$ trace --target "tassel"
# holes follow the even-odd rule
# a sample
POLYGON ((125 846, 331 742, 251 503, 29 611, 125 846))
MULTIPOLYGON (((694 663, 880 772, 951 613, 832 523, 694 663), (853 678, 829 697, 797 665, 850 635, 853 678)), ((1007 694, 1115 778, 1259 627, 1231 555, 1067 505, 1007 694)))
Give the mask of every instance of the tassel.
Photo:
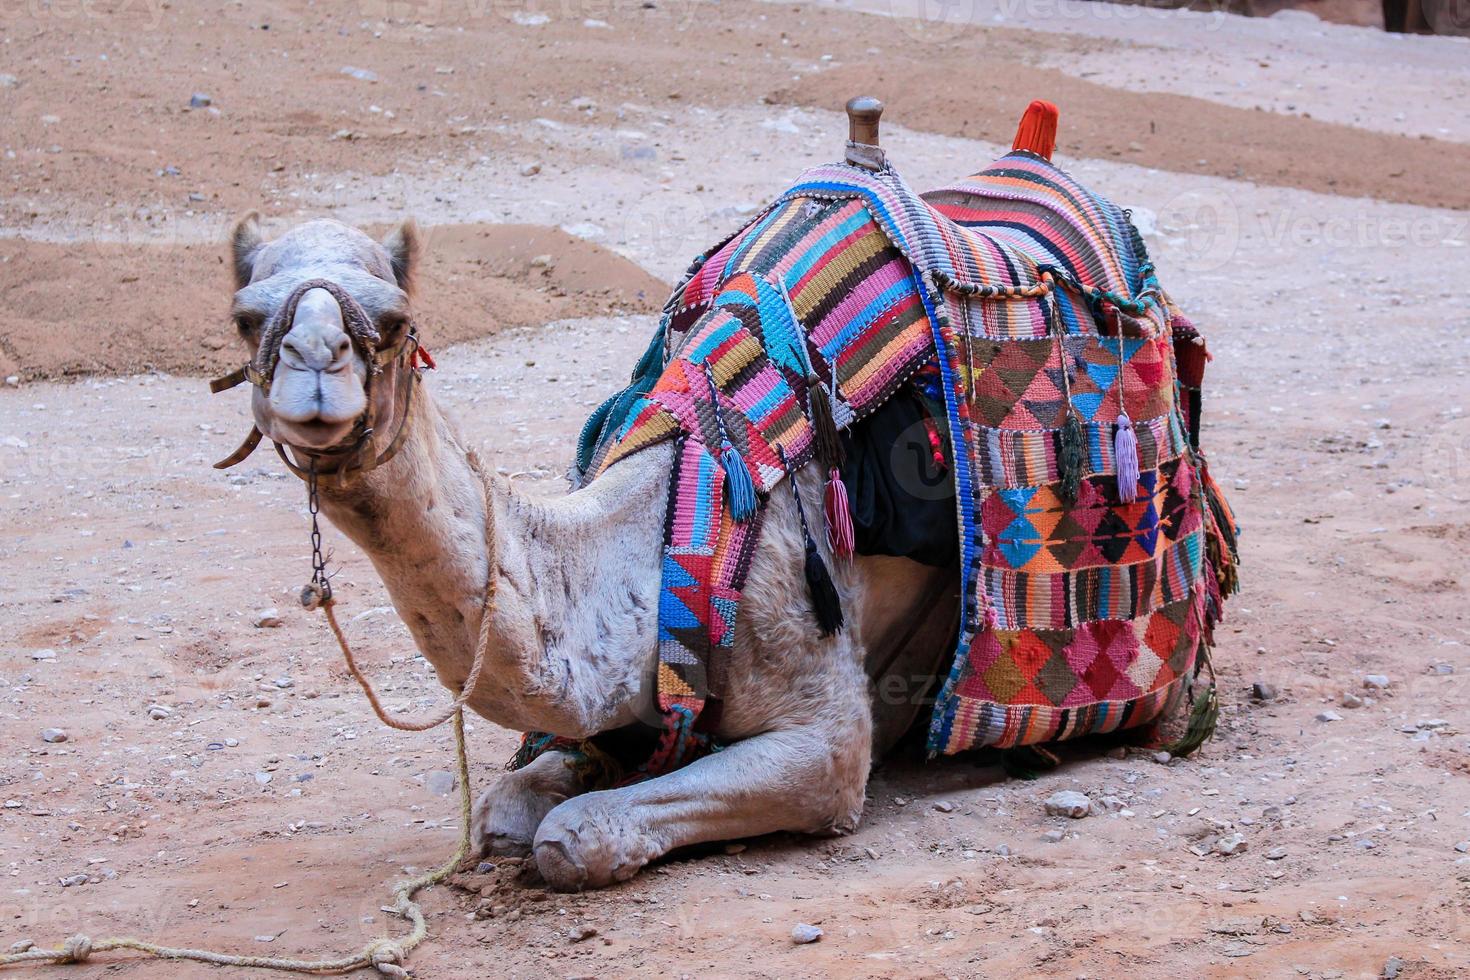
POLYGON ((1119 501, 1124 503, 1133 502, 1137 497, 1140 466, 1137 439, 1132 422, 1126 412, 1120 412, 1117 423, 1114 450, 1119 501))
POLYGON ((776 445, 777 454, 790 479, 790 484, 805 542, 804 573, 821 635, 826 638, 844 627, 844 617, 839 596, 828 569, 821 557, 809 528, 801 498, 795 470, 791 466, 782 447, 776 445))
POLYGON ((852 558, 855 552, 855 534, 850 509, 848 492, 838 469, 834 466, 829 471, 824 496, 824 506, 828 544, 834 554, 844 558, 852 558))
POLYGON ((828 468, 840 466, 845 460, 845 452, 833 414, 829 390, 813 374, 807 378, 811 423, 813 428, 815 449, 818 459, 828 468))
POLYGON ((1022 150, 1030 152, 1050 161, 1054 150, 1059 116, 1058 108, 1052 103, 1040 100, 1033 100, 1028 106, 1019 124, 1013 144, 1013 150, 1022 150))
POLYGON ((1085 448, 1086 437, 1082 425, 1075 412, 1070 412, 1061 430, 1058 460, 1062 496, 1069 503, 1075 503, 1080 492, 1086 455, 1085 448))
POLYGON ((844 626, 844 617, 839 597, 829 571, 818 552, 816 544, 808 532, 806 539, 804 572, 821 635, 825 637, 833 635, 844 626))
POLYGON ((1163 747, 1172 755, 1178 757, 1186 757, 1198 749, 1213 736, 1218 722, 1219 704, 1216 686, 1212 680, 1203 694, 1193 698, 1193 705, 1185 732, 1177 741, 1163 747))
POLYGON ((759 502, 751 473, 744 459, 731 443, 723 416, 719 392, 710 363, 706 361, 703 367, 709 390, 711 406, 721 442, 720 464, 724 471, 724 485, 726 497, 732 517, 742 523, 751 519, 756 514, 759 502))
POLYGON ((720 462, 725 474, 725 491, 732 516, 736 521, 745 522, 749 520, 756 514, 758 499, 752 476, 746 463, 741 454, 728 441, 723 444, 720 455, 720 462))

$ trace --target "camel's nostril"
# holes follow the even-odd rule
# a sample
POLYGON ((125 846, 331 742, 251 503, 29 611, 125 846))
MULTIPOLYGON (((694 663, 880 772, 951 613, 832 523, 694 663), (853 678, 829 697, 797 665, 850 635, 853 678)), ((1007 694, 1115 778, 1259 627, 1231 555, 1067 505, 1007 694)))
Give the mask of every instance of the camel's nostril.
POLYGON ((350 340, 344 336, 338 342, 335 346, 334 355, 334 360, 341 360, 347 356, 351 348, 350 340))
POLYGON ((297 358, 303 358, 303 353, 295 343, 288 337, 282 344, 282 349, 297 358))

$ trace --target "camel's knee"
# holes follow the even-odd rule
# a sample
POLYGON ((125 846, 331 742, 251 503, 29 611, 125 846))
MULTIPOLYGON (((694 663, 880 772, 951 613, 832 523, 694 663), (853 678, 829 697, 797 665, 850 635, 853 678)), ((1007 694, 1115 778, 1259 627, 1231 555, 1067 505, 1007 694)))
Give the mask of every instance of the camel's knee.
POLYGON ((790 784, 789 792, 804 801, 800 808, 807 816, 808 826, 790 828, 816 834, 839 834, 852 832, 860 823, 871 764, 871 719, 855 717, 803 740, 801 750, 809 754, 810 760, 791 766, 793 773, 810 773, 809 779, 798 776, 790 784))
POLYGON ((537 829, 548 813, 571 796, 581 791, 581 786, 574 772, 565 765, 562 752, 548 752, 525 767, 497 777, 476 800, 472 816, 472 829, 475 846, 482 855, 524 856, 530 853, 537 829))

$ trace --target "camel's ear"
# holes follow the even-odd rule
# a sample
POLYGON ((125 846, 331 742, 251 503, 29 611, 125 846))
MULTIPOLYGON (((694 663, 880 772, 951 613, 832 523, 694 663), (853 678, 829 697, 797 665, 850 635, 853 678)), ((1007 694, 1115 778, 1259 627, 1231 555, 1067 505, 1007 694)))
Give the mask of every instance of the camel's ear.
POLYGON ((234 228, 231 244, 235 284, 237 291, 251 282, 255 255, 264 242, 259 226, 259 212, 251 211, 239 219, 234 228))
POLYGON ((402 222, 382 240, 382 244, 389 254, 393 271, 397 284, 405 293, 412 294, 421 245, 420 232, 414 219, 410 218, 402 222))

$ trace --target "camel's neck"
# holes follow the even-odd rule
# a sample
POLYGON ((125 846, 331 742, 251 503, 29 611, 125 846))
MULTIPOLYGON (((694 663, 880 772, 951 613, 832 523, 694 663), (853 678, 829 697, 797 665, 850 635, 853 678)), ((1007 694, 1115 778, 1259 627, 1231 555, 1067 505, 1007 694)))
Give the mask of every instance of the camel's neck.
POLYGON ((577 736, 631 722, 645 707, 645 677, 655 655, 660 514, 665 497, 666 465, 651 459, 644 465, 621 464, 591 487, 556 501, 536 501, 515 494, 503 480, 490 479, 491 534, 486 538, 486 487, 470 465, 462 441, 425 391, 419 392, 403 448, 394 459, 343 491, 322 490, 322 512, 369 555, 397 610, 444 685, 457 692, 467 676, 474 653, 489 567, 496 577, 497 595, 485 665, 469 706, 501 726, 577 736))

